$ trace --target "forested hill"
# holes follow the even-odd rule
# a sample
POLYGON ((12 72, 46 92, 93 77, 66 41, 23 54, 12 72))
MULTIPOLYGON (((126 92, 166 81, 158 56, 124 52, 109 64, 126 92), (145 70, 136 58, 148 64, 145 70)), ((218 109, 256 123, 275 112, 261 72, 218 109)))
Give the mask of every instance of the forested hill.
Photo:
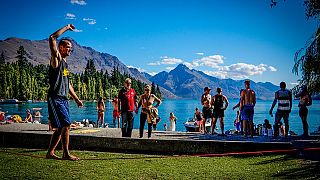
MULTIPOLYGON (((134 71, 136 69, 130 69, 125 65, 115 56, 105 53, 101 53, 89 47, 81 46, 77 42, 70 38, 73 44, 73 50, 72 54, 68 59, 68 64, 71 72, 75 74, 80 74, 84 72, 89 60, 92 62, 98 72, 103 72, 104 74, 107 70, 110 76, 115 67, 120 74, 125 76, 129 76, 138 80, 142 83, 151 84, 151 83, 142 73, 134 71)), ((6 63, 18 62, 17 55, 17 51, 21 45, 24 48, 25 54, 24 56, 27 62, 34 66, 43 65, 48 65, 49 63, 50 55, 48 43, 48 39, 40 40, 33 40, 23 39, 12 37, 4 40, 0 40, 0 53, 3 53, 4 59, 6 63)), ((177 98, 175 95, 161 87, 159 87, 164 98, 177 98)), ((35 80, 39 81, 43 79, 37 77, 35 80)), ((120 83, 123 85, 123 82, 120 83)))

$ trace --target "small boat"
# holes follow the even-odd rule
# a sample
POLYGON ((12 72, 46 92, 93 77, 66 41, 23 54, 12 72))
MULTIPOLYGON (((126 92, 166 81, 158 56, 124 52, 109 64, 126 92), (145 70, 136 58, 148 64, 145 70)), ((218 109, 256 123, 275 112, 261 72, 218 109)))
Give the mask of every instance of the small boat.
MULTIPOLYGON (((199 132, 199 126, 197 126, 197 122, 192 118, 191 118, 185 122, 184 125, 186 129, 187 132, 199 132)), ((211 123, 210 121, 206 121, 205 127, 209 133, 211 127, 211 123)))
POLYGON ((25 101, 20 101, 16 99, 6 99, 4 100, 0 100, 0 104, 18 104, 25 103, 25 101))

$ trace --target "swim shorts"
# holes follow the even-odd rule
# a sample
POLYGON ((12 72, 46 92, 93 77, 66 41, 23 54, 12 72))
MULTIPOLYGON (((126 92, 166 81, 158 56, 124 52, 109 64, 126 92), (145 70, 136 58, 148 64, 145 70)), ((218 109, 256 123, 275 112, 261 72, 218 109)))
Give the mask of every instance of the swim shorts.
POLYGON ((299 116, 302 117, 303 116, 304 117, 308 115, 308 108, 304 106, 302 106, 301 108, 300 106, 299 112, 299 116))
POLYGON ((113 118, 115 119, 116 118, 120 118, 120 112, 116 110, 114 110, 113 113, 113 118))
POLYGON ((48 119, 50 120, 52 128, 57 128, 61 131, 62 127, 69 126, 71 125, 71 122, 69 113, 69 109, 68 100, 66 97, 58 96, 52 97, 48 96, 48 113, 49 117, 48 119))
POLYGON ((207 120, 205 119, 212 118, 213 117, 212 108, 204 107, 203 107, 202 111, 204 119, 207 120))
POLYGON ((220 117, 220 118, 223 117, 224 117, 224 110, 220 109, 214 109, 213 112, 213 117, 216 119, 220 117))
POLYGON ((244 105, 241 112, 241 119, 244 120, 251 120, 251 121, 253 120, 254 110, 254 106, 249 104, 245 105, 244 105))

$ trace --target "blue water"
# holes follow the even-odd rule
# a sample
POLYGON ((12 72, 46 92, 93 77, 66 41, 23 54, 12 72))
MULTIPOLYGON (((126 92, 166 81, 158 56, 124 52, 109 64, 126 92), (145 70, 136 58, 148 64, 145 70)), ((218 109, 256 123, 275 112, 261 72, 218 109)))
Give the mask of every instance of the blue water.
MULTIPOLYGON (((164 100, 159 109, 159 116, 162 118, 157 127, 158 130, 162 130, 164 129, 163 125, 165 124, 169 125, 169 116, 170 112, 174 112, 177 118, 177 123, 176 127, 177 131, 185 131, 183 123, 187 120, 193 116, 195 108, 197 107, 201 110, 200 100, 164 100)), ((39 108, 39 107, 43 108, 41 111, 43 118, 41 118, 41 123, 47 123, 47 118, 48 114, 47 109, 47 102, 40 102, 38 103, 14 104, 0 104, 1 111, 5 111, 7 115, 19 114, 23 119, 26 117, 25 109, 39 108)), ((77 108, 75 101, 70 101, 70 112, 72 120, 76 121, 80 121, 83 119, 87 119, 96 121, 97 115, 96 107, 96 103, 92 102, 85 102, 83 108, 77 108)), ((268 113, 272 103, 272 101, 258 101, 255 107, 254 124, 262 124, 264 119, 268 119, 273 123, 275 118, 271 118, 268 113)), ((310 132, 317 130, 320 125, 320 101, 313 101, 313 105, 309 109, 308 119, 309 127, 310 132)), ((289 118, 290 130, 292 130, 299 134, 302 134, 302 125, 301 120, 298 114, 298 106, 297 108, 298 101, 293 101, 293 108, 289 118)), ((238 100, 231 100, 228 108, 225 112, 225 130, 234 129, 233 123, 236 116, 236 111, 232 111, 232 107, 237 104, 238 100)), ((106 102, 106 107, 105 120, 107 123, 112 124, 112 106, 111 102, 106 102)), ((134 128, 139 128, 139 115, 135 115, 134 128)), ((217 127, 220 127, 219 122, 217 122, 217 127)), ((274 114, 277 107, 276 105, 274 112, 274 114)))

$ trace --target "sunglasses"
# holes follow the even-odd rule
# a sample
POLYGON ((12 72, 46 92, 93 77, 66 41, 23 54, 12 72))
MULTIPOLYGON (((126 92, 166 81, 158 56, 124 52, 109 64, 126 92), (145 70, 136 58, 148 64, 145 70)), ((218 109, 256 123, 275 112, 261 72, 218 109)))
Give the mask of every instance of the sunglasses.
POLYGON ((151 91, 149 89, 145 89, 144 91, 151 91))

